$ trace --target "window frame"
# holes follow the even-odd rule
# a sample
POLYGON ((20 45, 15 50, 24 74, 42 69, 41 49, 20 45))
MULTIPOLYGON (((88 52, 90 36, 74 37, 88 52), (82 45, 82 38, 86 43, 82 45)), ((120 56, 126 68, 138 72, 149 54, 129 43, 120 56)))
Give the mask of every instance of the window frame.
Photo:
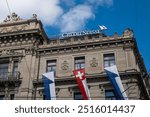
POLYGON ((8 78, 8 73, 9 73, 9 64, 10 64, 9 61, 2 61, 0 62, 0 75, 3 79, 7 79, 8 78), (6 65, 6 64, 8 64, 6 65), (6 67, 7 66, 7 67, 6 67))
POLYGON ((5 96, 6 95, 0 95, 0 100, 4 100, 5 96))
POLYGON ((115 65, 116 65, 115 53, 106 53, 108 54, 103 54, 103 65, 104 69, 105 67, 109 67, 115 65))
POLYGON ((15 60, 17 61, 13 61, 13 65, 12 72, 13 77, 17 78, 18 69, 19 63, 19 61, 15 60), (16 63, 17 63, 17 64, 16 65, 16 63))
POLYGON ((83 98, 82 93, 78 91, 79 92, 75 92, 73 93, 74 97, 74 100, 83 100, 83 98))
POLYGON ((10 94, 10 100, 14 100, 15 98, 15 94, 10 94))
POLYGON ((80 69, 85 68, 85 56, 81 56, 79 57, 75 57, 74 60, 74 69, 80 69))
POLYGON ((46 72, 50 72, 54 71, 54 75, 56 75, 57 64, 57 60, 55 59, 51 60, 47 60, 46 63, 46 72), (51 68, 50 69, 50 70, 47 69, 51 68), (49 64, 50 64, 50 65, 49 66, 49 64))

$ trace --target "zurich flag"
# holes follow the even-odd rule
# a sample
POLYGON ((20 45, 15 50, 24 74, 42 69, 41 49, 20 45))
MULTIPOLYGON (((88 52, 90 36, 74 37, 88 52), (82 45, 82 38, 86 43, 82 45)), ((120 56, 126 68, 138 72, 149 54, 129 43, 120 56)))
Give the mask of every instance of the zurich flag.
POLYGON ((125 91, 120 78, 116 65, 115 65, 108 67, 104 68, 112 85, 113 85, 115 93, 116 93, 117 99, 123 100, 127 100, 128 99, 125 91))
POLYGON ((44 84, 44 90, 45 100, 55 100, 56 99, 55 86, 54 76, 54 72, 46 72, 48 73, 44 73, 42 76, 42 77, 44 84))

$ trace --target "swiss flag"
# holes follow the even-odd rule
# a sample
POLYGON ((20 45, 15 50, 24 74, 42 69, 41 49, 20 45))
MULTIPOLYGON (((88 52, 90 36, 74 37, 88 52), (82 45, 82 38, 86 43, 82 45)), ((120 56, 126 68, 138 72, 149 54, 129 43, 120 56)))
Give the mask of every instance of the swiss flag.
POLYGON ((83 69, 76 69, 78 70, 74 70, 73 72, 76 79, 83 80, 85 79, 85 70, 83 69))
POLYGON ((86 80, 85 74, 85 70, 83 69, 76 69, 78 70, 74 70, 73 73, 75 77, 78 84, 80 90, 82 94, 84 100, 89 100, 90 99, 90 95, 86 80))

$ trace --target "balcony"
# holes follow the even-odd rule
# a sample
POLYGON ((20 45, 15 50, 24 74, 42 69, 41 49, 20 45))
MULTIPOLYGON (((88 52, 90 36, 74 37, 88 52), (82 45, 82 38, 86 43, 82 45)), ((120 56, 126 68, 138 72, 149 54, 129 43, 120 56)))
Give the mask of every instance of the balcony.
POLYGON ((20 72, 16 71, 18 72, 1 72, 0 75, 0 84, 11 83, 21 83, 20 72))

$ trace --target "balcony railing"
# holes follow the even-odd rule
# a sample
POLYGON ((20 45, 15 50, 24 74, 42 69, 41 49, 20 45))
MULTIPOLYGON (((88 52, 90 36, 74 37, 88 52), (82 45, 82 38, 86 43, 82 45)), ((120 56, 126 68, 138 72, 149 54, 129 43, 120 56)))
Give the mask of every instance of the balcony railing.
POLYGON ((1 72, 0 75, 0 81, 15 81, 20 79, 20 72, 16 71, 18 72, 1 72))

